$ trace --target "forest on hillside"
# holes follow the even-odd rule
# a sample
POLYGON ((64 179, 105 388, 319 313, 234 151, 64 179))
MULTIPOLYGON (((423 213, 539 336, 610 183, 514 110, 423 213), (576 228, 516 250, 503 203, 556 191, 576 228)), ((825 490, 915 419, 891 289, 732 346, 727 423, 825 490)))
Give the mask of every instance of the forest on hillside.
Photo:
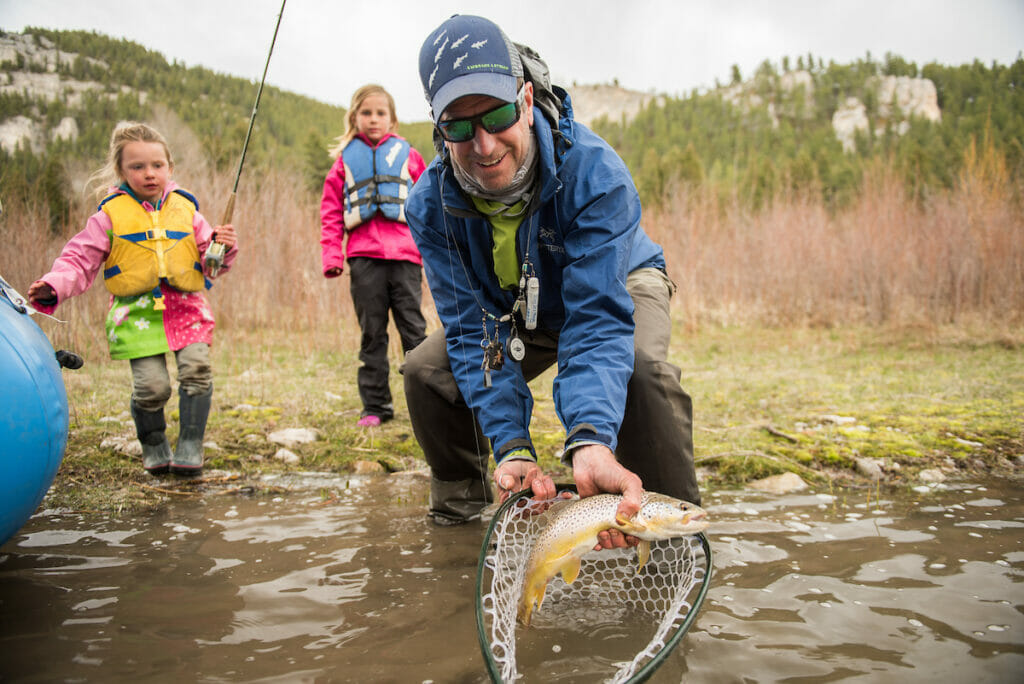
MULTIPOLYGON (((1011 180, 1024 178, 1024 58, 1007 65, 974 63, 955 66, 931 63, 920 67, 891 53, 877 61, 869 55, 850 64, 825 63, 811 55, 783 59, 778 66, 766 60, 746 81, 734 66, 730 84, 649 105, 631 120, 598 120, 593 127, 626 159, 647 206, 661 205, 673 188, 706 186, 726 200, 757 208, 782 192, 812 192, 833 207, 851 202, 862 189, 865 173, 880 163, 895 170, 918 200, 953 187, 972 145, 984 145, 1000 152, 1011 180), (900 114, 898 104, 878 102, 877 79, 882 76, 923 77, 934 83, 942 119, 937 122, 900 114), (833 114, 852 96, 863 102, 871 126, 857 132, 855 150, 845 152, 832 129, 833 114), (784 75, 799 71, 811 75, 808 87, 783 87, 784 75), (744 98, 726 96, 739 90, 744 98)), ((0 190, 8 200, 28 196, 42 198, 58 218, 66 217, 66 169, 70 160, 87 160, 98 167, 114 122, 123 119, 148 119, 157 106, 173 112, 194 132, 216 170, 227 170, 236 164, 247 129, 257 84, 200 67, 187 67, 139 44, 93 32, 30 28, 24 34, 77 57, 54 64, 62 79, 102 84, 102 89, 87 91, 73 103, 68 93, 50 102, 37 93, 0 92, 0 121, 21 114, 44 120, 48 129, 69 115, 77 121, 78 137, 53 140, 41 154, 23 146, 12 153, 0 149, 0 190)), ((262 169, 270 165, 297 173, 306 187, 316 191, 330 163, 326 150, 344 127, 344 109, 271 87, 265 88, 246 160, 247 168, 262 169)), ((428 122, 402 124, 402 132, 428 160, 433 154, 428 122)), ((47 68, 20 58, 0 64, 0 73, 47 68)))
POLYGON ((862 189, 865 174, 880 164, 895 169, 914 197, 923 199, 954 187, 972 147, 989 146, 1003 156, 1007 173, 1018 183, 1024 178, 1024 59, 1019 58, 1011 65, 972 63, 952 67, 933 63, 920 67, 892 54, 877 62, 869 55, 851 64, 824 63, 810 55, 777 66, 765 61, 745 84, 734 66, 731 86, 740 86, 772 107, 739 107, 723 97, 723 88, 666 101, 664 106, 649 106, 630 122, 599 120, 594 129, 609 141, 626 160, 647 203, 660 204, 677 181, 690 186, 709 185, 722 195, 757 208, 781 193, 812 191, 834 207, 850 203, 862 189), (897 103, 879 103, 876 85, 880 76, 923 78, 933 81, 942 118, 938 123, 909 115, 907 132, 900 134, 896 123, 904 118, 897 103), (873 126, 857 133, 853 152, 845 152, 833 131, 832 120, 837 109, 851 96, 860 99, 873 126), (798 70, 810 73, 813 87, 784 88, 781 84, 782 75, 798 70), (888 104, 884 121, 878 114, 888 104))
MULTIPOLYGON (((74 139, 58 138, 48 142, 41 154, 24 145, 13 151, 0 150, 0 191, 8 202, 31 196, 45 202, 57 218, 68 216, 60 207, 68 203, 66 168, 72 160, 82 160, 98 168, 106 152, 110 132, 117 120, 150 120, 156 108, 163 107, 177 115, 197 138, 216 170, 233 169, 238 163, 259 84, 199 67, 187 67, 137 43, 92 32, 27 28, 23 34, 32 36, 37 45, 52 45, 58 54, 69 53, 76 57, 49 65, 34 63, 19 53, 16 59, 0 63, 0 85, 6 75, 16 71, 42 72, 52 67, 63 81, 98 83, 103 87, 76 95, 69 88, 52 101, 41 94, 24 91, 0 93, 0 121, 23 114, 41 122, 50 131, 65 117, 73 117, 79 133, 74 139)), ((244 167, 256 173, 271 166, 301 175, 307 188, 318 189, 331 162, 327 152, 332 140, 343 133, 345 109, 266 85, 263 91, 244 167)), ((402 132, 420 149, 431 150, 428 124, 405 126, 402 132)))
MULTIPOLYGON (((644 230, 664 248, 668 273, 679 288, 673 299, 674 316, 686 329, 703 325, 975 325, 1014 338, 1024 316, 1024 58, 1010 64, 916 65, 893 55, 841 65, 805 56, 776 65, 766 62, 746 79, 734 68, 729 84, 649 105, 632 119, 599 120, 592 125, 621 154, 632 171, 644 203, 644 230), (930 78, 941 117, 904 116, 897 102, 880 100, 880 80, 930 78), (855 97, 869 123, 841 144, 832 118, 855 97)), ((93 33, 29 29, 33 41, 72 56, 50 65, 23 58, 0 62, 0 87, 20 72, 57 72, 65 89, 53 100, 37 93, 0 88, 0 124, 20 117, 55 125, 72 117, 77 124, 77 138, 50 140, 40 152, 22 144, 14 152, 0 150, 0 240, 0 274, 23 289, 44 272, 96 207, 81 191, 85 176, 102 163, 110 130, 119 119, 155 121, 184 160, 174 176, 198 194, 204 214, 213 220, 230 193, 257 86, 254 82, 172 62, 138 44, 93 33), (70 84, 92 82, 92 87, 75 91, 70 84)), ((234 215, 246 253, 217 297, 219 325, 229 329, 341 330, 346 344, 353 344, 358 327, 347 305, 347 279, 325 280, 321 270, 318 206, 331 141, 343 131, 344 110, 270 87, 264 91, 234 215)), ((61 329, 71 346, 99 346, 106 301, 102 286, 62 307, 70 323, 61 329)), ((429 122, 402 123, 400 132, 427 158, 433 157, 429 122)), ((432 321, 428 293, 424 312, 432 321)))

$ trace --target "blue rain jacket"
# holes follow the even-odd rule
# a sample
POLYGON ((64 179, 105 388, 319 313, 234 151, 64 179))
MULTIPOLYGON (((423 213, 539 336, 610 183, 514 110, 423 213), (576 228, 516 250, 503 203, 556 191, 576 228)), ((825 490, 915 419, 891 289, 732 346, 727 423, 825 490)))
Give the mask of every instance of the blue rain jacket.
MULTIPOLYGON (((641 267, 665 268, 662 249, 642 230, 640 198, 625 163, 604 140, 573 119, 569 95, 557 88, 563 103, 556 136, 540 109, 534 106, 534 135, 539 148, 539 191, 517 233, 519 264, 527 253, 540 283, 538 327, 559 334, 557 372, 552 391, 556 411, 567 433, 566 447, 580 441, 601 443, 615 450, 634 361, 633 302, 626 289, 627 274, 641 267)), ((408 224, 419 249, 435 304, 446 334, 449 359, 461 393, 477 417, 498 462, 511 450, 526 447, 536 456, 528 434, 533 398, 518 364, 506 356, 503 368, 492 373, 492 387, 484 388, 482 307, 499 318, 511 312, 517 293, 502 289, 494 272, 492 227, 460 189, 446 155, 434 159, 412 190, 406 204, 408 224)), ((499 338, 504 344, 510 330, 508 322, 499 324, 499 338)), ((493 339, 495 322, 488 319, 488 333, 493 339)), ((520 321, 519 334, 529 337, 520 321)))

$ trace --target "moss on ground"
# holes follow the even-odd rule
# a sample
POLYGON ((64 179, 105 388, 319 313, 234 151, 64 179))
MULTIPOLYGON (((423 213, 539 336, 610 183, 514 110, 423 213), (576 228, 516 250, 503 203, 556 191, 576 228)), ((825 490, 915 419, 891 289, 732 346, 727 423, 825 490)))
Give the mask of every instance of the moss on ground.
MULTIPOLYGON (((676 331, 670 357, 682 370, 682 386, 694 398, 695 455, 704 488, 729 487, 774 474, 793 471, 808 480, 847 484, 861 482, 856 459, 871 458, 881 464, 888 484, 908 483, 925 467, 964 472, 1007 472, 1024 453, 1024 353, 1013 334, 987 340, 985 333, 969 336, 961 330, 920 331, 709 328, 696 332, 676 331)), ((386 473, 426 467, 407 416, 394 349, 391 380, 397 418, 376 429, 357 428, 360 407, 355 381, 358 362, 355 350, 339 350, 312 337, 298 344, 285 332, 247 331, 230 346, 215 346, 215 396, 206 438, 218 446, 207 450, 207 476, 198 481, 146 476, 137 457, 121 454, 115 444, 135 436, 127 410, 130 387, 129 366, 86 351, 87 365, 65 375, 71 412, 68 451, 45 505, 73 509, 115 511, 160 505, 166 500, 215 487, 223 491, 266 489, 259 479, 263 474, 296 470, 352 472, 373 462, 386 473), (275 457, 281 447, 267 440, 269 433, 288 427, 316 428, 319 440, 289 448, 300 460, 291 465, 275 457)), ((550 373, 535 381, 534 440, 544 467, 561 481, 571 476, 557 459, 565 433, 554 412, 550 373)), ((177 429, 176 399, 168 407, 169 434, 173 443, 177 429)), ((230 331, 220 333, 220 340, 237 337, 230 331)))

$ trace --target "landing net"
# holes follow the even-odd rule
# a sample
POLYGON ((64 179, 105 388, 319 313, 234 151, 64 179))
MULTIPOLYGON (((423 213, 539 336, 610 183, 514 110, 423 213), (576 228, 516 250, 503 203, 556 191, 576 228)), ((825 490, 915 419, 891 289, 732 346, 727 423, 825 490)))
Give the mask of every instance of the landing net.
MULTIPOLYGON (((495 513, 484 540, 478 564, 476 613, 479 643, 493 682, 550 679, 551 672, 537 673, 533 669, 539 653, 551 659, 550 644, 532 650, 517 663, 517 640, 541 639, 530 631, 553 633, 551 629, 568 628, 578 636, 594 630, 596 637, 590 642, 597 654, 575 654, 572 672, 594 667, 594 660, 614 658, 604 664, 604 672, 614 671, 607 682, 643 682, 660 666, 692 624, 706 595, 711 575, 711 549, 704 534, 651 542, 651 557, 638 573, 635 548, 596 551, 583 556, 579 577, 569 586, 560 576, 550 579, 542 605, 535 610, 529 628, 517 623, 517 613, 528 557, 534 541, 547 523, 546 508, 558 499, 539 501, 530 500, 528 490, 510 498, 495 513), (610 630, 625 633, 626 653, 609 651, 602 636, 610 630), (642 627, 624 627, 634 622, 642 627)), ((564 660, 573 660, 574 654, 566 654, 564 660)))

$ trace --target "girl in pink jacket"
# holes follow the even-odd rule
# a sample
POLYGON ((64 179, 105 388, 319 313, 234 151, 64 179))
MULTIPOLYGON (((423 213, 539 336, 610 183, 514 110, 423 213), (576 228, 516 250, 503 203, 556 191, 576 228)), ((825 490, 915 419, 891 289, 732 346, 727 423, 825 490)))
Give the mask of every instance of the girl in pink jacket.
POLYGON ((204 290, 211 285, 201 257, 214 239, 227 248, 220 271, 228 270, 237 253, 235 229, 229 224, 213 228, 199 212, 195 198, 172 182, 173 160, 163 136, 145 123, 121 122, 113 131, 106 165, 95 174, 104 187, 115 185, 82 231, 67 243, 48 274, 31 284, 27 295, 32 306, 45 313, 52 313, 60 302, 86 291, 100 272, 111 295, 105 330, 112 359, 129 359, 134 383, 130 406, 143 453, 143 467, 151 474, 199 475, 203 464, 202 444, 212 396, 212 372, 209 355, 214 321, 204 290), (178 371, 180 424, 177 446, 172 454, 165 432, 164 407, 172 394, 165 354, 174 351, 178 371))
POLYGON ((419 178, 426 166, 420 154, 403 138, 395 134, 398 123, 392 96, 379 85, 369 84, 355 91, 347 117, 347 130, 331 153, 338 158, 325 178, 321 206, 321 240, 323 271, 326 278, 341 276, 347 258, 351 276, 351 296, 362 333, 357 381, 363 408, 357 425, 371 428, 394 417, 389 385, 388 338, 388 315, 390 310, 401 338, 403 352, 408 352, 425 338, 425 322, 420 309, 421 298, 422 260, 405 221, 404 201, 413 183, 419 178))

